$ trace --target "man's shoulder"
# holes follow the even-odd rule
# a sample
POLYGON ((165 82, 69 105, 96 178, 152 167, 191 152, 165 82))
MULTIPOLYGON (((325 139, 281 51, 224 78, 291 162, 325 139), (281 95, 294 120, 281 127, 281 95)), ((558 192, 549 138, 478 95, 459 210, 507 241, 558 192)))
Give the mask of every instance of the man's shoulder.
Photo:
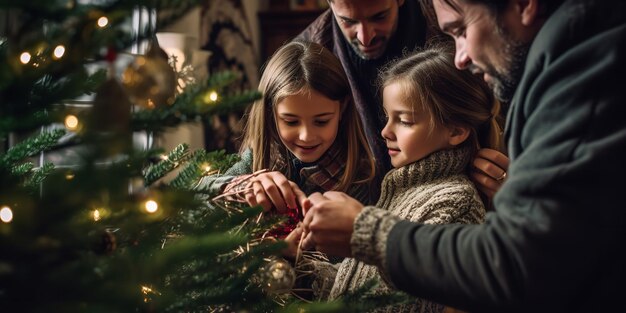
POLYGON ((334 24, 332 11, 328 9, 315 19, 312 23, 308 25, 306 29, 299 34, 295 39, 300 40, 315 42, 320 44, 330 49, 333 42, 333 30, 332 25, 334 24))

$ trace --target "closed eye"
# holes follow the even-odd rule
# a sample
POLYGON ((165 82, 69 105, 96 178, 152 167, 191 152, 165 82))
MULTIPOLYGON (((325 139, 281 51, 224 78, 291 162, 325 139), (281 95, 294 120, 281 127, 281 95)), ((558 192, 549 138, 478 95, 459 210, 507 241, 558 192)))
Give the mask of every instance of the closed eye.
POLYGON ((296 126, 300 123, 299 122, 298 120, 287 120, 283 119, 282 121, 288 126, 296 126))

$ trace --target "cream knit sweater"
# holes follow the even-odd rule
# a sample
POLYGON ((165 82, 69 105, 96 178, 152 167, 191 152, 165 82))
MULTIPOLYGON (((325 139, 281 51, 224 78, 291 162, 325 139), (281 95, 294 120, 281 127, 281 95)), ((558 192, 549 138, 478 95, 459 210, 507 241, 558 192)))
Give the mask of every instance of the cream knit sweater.
MULTIPOLYGON (((401 218, 417 222, 431 224, 462 223, 480 223, 484 220, 485 210, 476 189, 465 174, 471 156, 469 148, 467 146, 448 150, 438 151, 417 162, 390 171, 382 182, 380 198, 376 206, 367 206, 357 218, 361 225, 368 224, 363 218, 375 218, 378 214, 387 211, 401 218)), ((336 299, 347 291, 356 289, 369 279, 378 278, 381 282, 380 293, 391 289, 380 276, 377 268, 347 257, 337 269, 328 263, 318 262, 314 265, 316 277, 313 284, 313 288, 317 296, 322 299, 336 299)), ((416 298, 414 304, 390 308, 382 312, 441 312, 444 306, 416 298)), ((385 255, 368 255, 373 251, 363 251, 359 248, 366 245, 358 243, 360 238, 371 238, 371 233, 378 230, 360 227, 351 240, 352 254, 357 257, 384 259, 385 255)), ((375 251, 386 251, 383 246, 375 251)), ((377 225, 375 222, 368 225, 377 225)))

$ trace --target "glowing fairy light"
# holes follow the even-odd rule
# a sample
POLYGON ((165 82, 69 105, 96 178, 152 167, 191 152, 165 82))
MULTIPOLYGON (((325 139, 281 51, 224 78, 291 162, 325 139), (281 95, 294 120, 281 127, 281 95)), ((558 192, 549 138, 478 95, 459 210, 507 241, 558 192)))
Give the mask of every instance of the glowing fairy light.
POLYGON ((160 155, 160 159, 164 161, 168 161, 169 159, 170 158, 166 155, 160 155))
POLYGON ((65 52, 65 47, 63 45, 59 45, 54 49, 53 54, 56 59, 58 59, 62 58, 65 52))
POLYGON ((94 221, 99 221, 101 218, 100 211, 97 209, 96 208, 93 212, 93 217, 94 221))
POLYGON ((70 115, 67 115, 64 121, 65 126, 68 130, 73 131, 77 129, 79 125, 79 121, 77 117, 74 115, 70 115))
POLYGON ((97 20, 97 25, 102 28, 108 25, 109 22, 107 17, 103 16, 97 20))
POLYGON ((75 176, 75 174, 70 170, 66 172, 65 175, 66 180, 72 180, 75 176))
POLYGON ((147 286, 141 286, 141 291, 144 296, 144 302, 148 303, 149 302, 151 301, 151 295, 155 295, 160 296, 161 294, 161 293, 147 286))
POLYGON ((145 208, 148 213, 155 213, 158 209, 158 204, 156 201, 152 200, 147 200, 145 204, 145 208))
POLYGON ((217 92, 213 91, 212 91, 205 96, 205 101, 208 102, 214 102, 218 99, 218 95, 217 92))
POLYGON ((30 62, 31 58, 31 54, 27 52, 23 52, 20 56, 20 62, 24 64, 28 64, 30 62))
POLYGON ((11 209, 7 206, 5 206, 0 209, 0 220, 5 223, 9 223, 12 221, 13 217, 13 213, 11 209))

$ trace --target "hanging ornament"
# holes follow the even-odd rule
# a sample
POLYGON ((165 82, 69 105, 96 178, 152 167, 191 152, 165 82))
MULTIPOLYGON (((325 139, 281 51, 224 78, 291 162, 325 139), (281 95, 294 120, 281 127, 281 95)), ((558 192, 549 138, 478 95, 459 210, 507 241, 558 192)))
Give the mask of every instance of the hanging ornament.
POLYGON ((295 271, 289 263, 283 259, 273 258, 261 269, 261 281, 263 289, 269 294, 283 294, 290 293, 295 283, 296 275, 295 271))
POLYGON ((116 53, 112 48, 107 53, 107 60, 109 64, 108 78, 102 85, 98 87, 92 106, 85 121, 84 133, 93 143, 97 142, 99 150, 98 154, 104 158, 127 153, 132 147, 132 133, 130 129, 131 111, 131 104, 128 95, 119 82, 116 77, 113 65, 116 53))
MULTIPOLYGON (((284 239, 288 235, 295 229, 299 221, 300 221, 299 210, 298 208, 288 208, 285 213, 281 213, 287 220, 270 230, 266 235, 280 239, 284 239)), ((276 215, 279 213, 272 211, 274 212, 268 213, 271 215, 276 215)))
POLYGON ((177 86, 176 75, 173 68, 168 63, 168 56, 160 47, 155 39, 153 39, 150 48, 144 56, 138 56, 125 70, 122 76, 122 83, 131 96, 134 103, 148 109, 173 104, 177 86))
POLYGON ((131 104, 127 94, 119 82, 115 77, 113 63, 116 57, 116 53, 113 49, 109 49, 106 58, 110 65, 109 68, 108 78, 97 90, 93 105, 91 112, 90 125, 93 131, 124 133, 129 130, 131 113, 131 104))

